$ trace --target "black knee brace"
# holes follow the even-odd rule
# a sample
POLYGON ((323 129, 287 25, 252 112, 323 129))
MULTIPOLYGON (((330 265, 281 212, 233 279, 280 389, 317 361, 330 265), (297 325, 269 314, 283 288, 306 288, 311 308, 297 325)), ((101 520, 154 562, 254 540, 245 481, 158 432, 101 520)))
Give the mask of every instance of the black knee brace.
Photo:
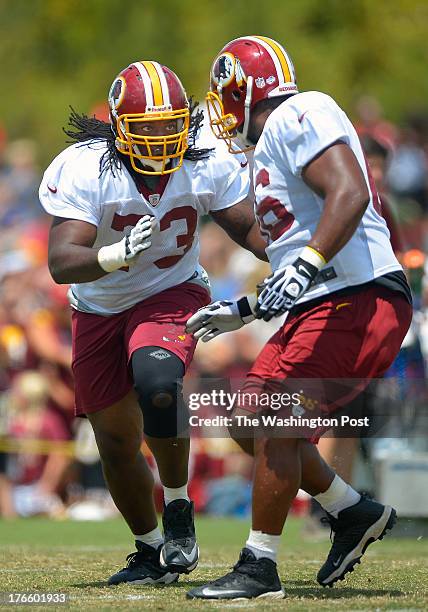
POLYGON ((133 353, 131 361, 133 374, 134 386, 143 415, 144 421, 144 432, 149 436, 159 438, 174 437, 186 430, 189 425, 189 414, 182 395, 182 381, 184 374, 184 364, 175 354, 163 348, 155 346, 139 348, 133 353))

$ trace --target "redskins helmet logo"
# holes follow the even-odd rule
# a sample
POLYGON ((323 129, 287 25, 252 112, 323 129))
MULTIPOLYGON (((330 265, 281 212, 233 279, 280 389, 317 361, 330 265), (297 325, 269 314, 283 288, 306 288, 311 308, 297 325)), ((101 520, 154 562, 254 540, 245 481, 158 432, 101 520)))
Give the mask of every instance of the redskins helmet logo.
POLYGON ((217 58, 213 65, 212 72, 212 79, 215 85, 222 88, 228 86, 234 79, 238 87, 241 87, 247 80, 239 59, 229 52, 225 52, 217 58))
POLYGON ((109 105, 112 112, 114 114, 120 106, 123 100, 125 92, 126 86, 125 80, 122 76, 118 76, 112 84, 109 92, 108 99, 109 105))
POLYGON ((230 53, 224 53, 217 58, 214 63, 212 70, 212 77, 214 84, 221 87, 225 87, 231 83, 235 74, 235 57, 230 53))

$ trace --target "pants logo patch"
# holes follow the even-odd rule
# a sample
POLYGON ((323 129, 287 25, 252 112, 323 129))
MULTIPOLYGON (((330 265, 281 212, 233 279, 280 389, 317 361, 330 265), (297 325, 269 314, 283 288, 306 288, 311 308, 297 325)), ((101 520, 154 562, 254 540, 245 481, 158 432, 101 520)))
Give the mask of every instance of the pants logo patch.
POLYGON ((155 351, 154 351, 149 354, 152 357, 159 360, 163 360, 171 357, 171 354, 164 350, 160 349, 155 351))

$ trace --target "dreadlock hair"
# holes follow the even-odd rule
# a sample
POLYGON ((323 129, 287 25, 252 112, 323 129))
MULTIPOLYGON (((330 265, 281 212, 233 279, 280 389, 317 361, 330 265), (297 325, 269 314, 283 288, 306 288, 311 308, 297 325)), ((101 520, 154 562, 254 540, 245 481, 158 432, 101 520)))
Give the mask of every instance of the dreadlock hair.
MULTIPOLYGON (((116 171, 120 169, 123 162, 117 149, 115 143, 116 138, 111 124, 96 118, 95 116, 90 117, 84 114, 79 114, 70 106, 70 113, 68 123, 69 129, 63 128, 64 133, 71 139, 66 141, 69 144, 81 143, 81 146, 90 146, 91 142, 105 141, 107 148, 100 160, 100 177, 107 169, 116 177, 116 171)), ((191 96, 189 99, 189 108, 190 116, 188 138, 188 147, 184 155, 184 159, 195 161, 208 158, 212 148, 197 148, 195 145, 197 137, 203 122, 203 111, 197 109, 198 104, 191 96)))

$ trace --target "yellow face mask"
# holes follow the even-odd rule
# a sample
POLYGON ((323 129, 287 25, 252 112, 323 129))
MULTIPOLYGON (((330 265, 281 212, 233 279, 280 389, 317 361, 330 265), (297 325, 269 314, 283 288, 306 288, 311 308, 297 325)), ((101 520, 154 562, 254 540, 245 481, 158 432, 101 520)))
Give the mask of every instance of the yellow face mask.
POLYGON ((188 136, 190 117, 188 108, 178 110, 153 113, 119 115, 116 122, 117 130, 116 146, 121 153, 130 157, 132 168, 137 172, 147 175, 160 175, 173 173, 182 166, 184 155, 188 147, 188 136))
POLYGON ((225 113, 223 104, 217 93, 209 91, 206 96, 206 102, 209 120, 209 124, 213 133, 217 139, 223 140, 226 144, 230 153, 235 154, 245 152, 254 149, 254 146, 239 148, 233 140, 236 136, 237 118, 231 113, 225 113))

